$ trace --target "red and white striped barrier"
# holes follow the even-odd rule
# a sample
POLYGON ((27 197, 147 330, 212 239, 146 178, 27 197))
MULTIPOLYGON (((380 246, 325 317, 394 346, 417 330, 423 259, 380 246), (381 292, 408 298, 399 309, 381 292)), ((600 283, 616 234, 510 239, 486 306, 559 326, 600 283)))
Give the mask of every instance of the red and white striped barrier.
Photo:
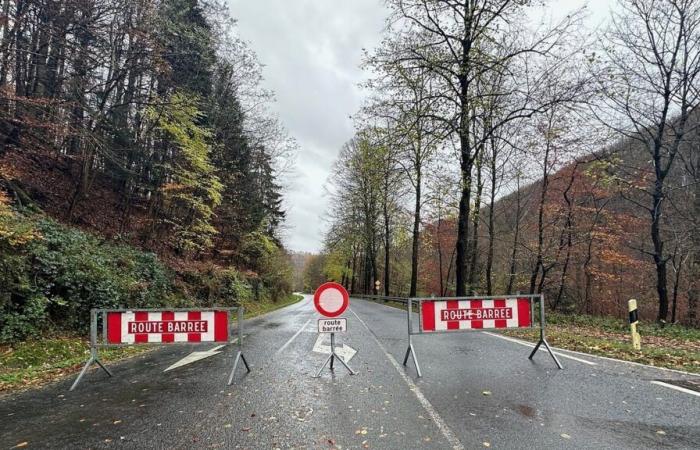
POLYGON ((236 345, 237 351, 233 367, 228 380, 228 386, 232 383, 239 360, 242 360, 249 373, 250 369, 242 351, 243 307, 236 308, 174 309, 150 309, 136 310, 116 309, 112 310, 102 309, 91 309, 90 350, 90 357, 70 389, 72 391, 81 380, 90 366, 94 363, 98 365, 111 377, 111 373, 102 363, 98 354, 98 348, 117 347, 135 345, 160 345, 221 343, 236 345), (233 334, 232 323, 235 317, 237 323, 236 338, 232 340, 233 334), (98 335, 98 323, 102 324, 102 333, 98 335))
POLYGON ((422 377, 412 339, 413 335, 486 330, 521 329, 534 327, 534 310, 535 302, 539 303, 539 321, 540 338, 529 358, 533 357, 543 344, 554 360, 558 368, 563 368, 552 351, 546 339, 545 334, 544 300, 542 295, 518 295, 514 296, 441 298, 416 298, 407 299, 408 345, 402 365, 406 366, 409 356, 412 356, 418 376, 422 377), (419 325, 416 331, 413 326, 413 306, 416 302, 418 306, 419 318, 419 325))
POLYGON ((421 302, 421 331, 426 332, 434 332, 458 330, 520 328, 532 326, 530 303, 529 298, 509 298, 511 299, 469 300, 448 300, 432 301, 428 300, 421 302))
POLYGON ((227 342, 229 337, 228 312, 221 309, 221 311, 161 311, 107 312, 107 342, 111 344, 170 343, 227 342))

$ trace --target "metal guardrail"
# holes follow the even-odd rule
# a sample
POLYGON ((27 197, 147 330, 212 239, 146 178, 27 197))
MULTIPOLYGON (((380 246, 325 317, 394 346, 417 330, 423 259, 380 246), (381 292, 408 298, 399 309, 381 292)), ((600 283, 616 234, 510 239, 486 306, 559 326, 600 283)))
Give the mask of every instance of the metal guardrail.
POLYGON ((391 301, 404 304, 408 304, 408 298, 404 297, 383 296, 375 295, 351 294, 351 297, 363 299, 376 301, 380 300, 386 302, 391 301))

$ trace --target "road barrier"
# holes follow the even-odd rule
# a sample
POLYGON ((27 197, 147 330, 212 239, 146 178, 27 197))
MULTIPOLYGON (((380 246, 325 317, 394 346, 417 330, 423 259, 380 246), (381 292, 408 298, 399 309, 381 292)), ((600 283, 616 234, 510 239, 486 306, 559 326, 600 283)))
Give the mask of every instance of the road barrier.
POLYGON ((231 386, 238 363, 242 360, 247 372, 251 372, 243 353, 243 307, 229 307, 231 308, 167 309, 92 309, 90 313, 90 357, 69 390, 74 390, 92 364, 98 364, 111 378, 112 374, 100 359, 98 349, 140 345, 212 344, 210 343, 237 344, 237 353, 227 384, 231 386), (235 312, 237 327, 235 334, 232 324, 235 312), (98 322, 102 327, 102 333, 98 335, 98 322), (231 340, 234 334, 238 335, 231 340))
POLYGON ((407 299, 408 345, 403 363, 406 367, 409 356, 412 356, 418 376, 422 377, 412 339, 414 335, 454 332, 479 331, 486 329, 495 331, 514 328, 534 328, 534 318, 535 300, 539 301, 540 318, 539 322, 540 338, 528 359, 532 359, 543 343, 559 369, 563 367, 551 349, 546 339, 544 299, 543 295, 516 295, 510 296, 430 298, 417 298, 407 299), (412 308, 414 303, 418 303, 419 317, 418 331, 414 329, 412 318, 412 308))
POLYGON ((540 294, 534 295, 522 295, 428 298, 407 298, 360 295, 356 297, 372 300, 390 301, 406 305, 408 333, 408 344, 403 363, 406 367, 410 355, 412 357, 418 376, 423 377, 413 344, 413 336, 418 335, 452 332, 480 331, 485 330, 496 331, 517 328, 539 328, 539 340, 529 356, 531 360, 543 344, 559 369, 563 367, 546 340, 544 296, 540 294), (418 307, 418 330, 413 327, 413 307, 416 303, 418 307), (535 303, 539 303, 539 320, 536 326, 534 321, 535 313, 535 303))

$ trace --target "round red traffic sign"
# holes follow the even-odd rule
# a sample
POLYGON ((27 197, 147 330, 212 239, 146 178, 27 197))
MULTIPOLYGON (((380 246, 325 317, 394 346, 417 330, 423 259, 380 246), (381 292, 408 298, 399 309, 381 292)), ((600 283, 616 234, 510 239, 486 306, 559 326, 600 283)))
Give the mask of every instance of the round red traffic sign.
POLYGON ((349 295, 346 289, 340 284, 333 282, 328 282, 323 284, 315 291, 314 298, 314 304, 318 312, 324 316, 329 317, 336 317, 340 315, 345 311, 349 304, 349 295))

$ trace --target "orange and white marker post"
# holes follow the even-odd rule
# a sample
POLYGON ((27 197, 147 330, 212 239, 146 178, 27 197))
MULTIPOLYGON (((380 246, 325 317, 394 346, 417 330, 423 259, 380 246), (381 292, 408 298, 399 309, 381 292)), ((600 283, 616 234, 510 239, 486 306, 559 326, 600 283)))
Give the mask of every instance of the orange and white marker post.
POLYGON ((630 325, 631 335, 633 347, 636 350, 641 350, 641 337, 637 330, 638 321, 638 314, 637 303, 636 299, 630 299, 628 302, 629 319, 630 325))

